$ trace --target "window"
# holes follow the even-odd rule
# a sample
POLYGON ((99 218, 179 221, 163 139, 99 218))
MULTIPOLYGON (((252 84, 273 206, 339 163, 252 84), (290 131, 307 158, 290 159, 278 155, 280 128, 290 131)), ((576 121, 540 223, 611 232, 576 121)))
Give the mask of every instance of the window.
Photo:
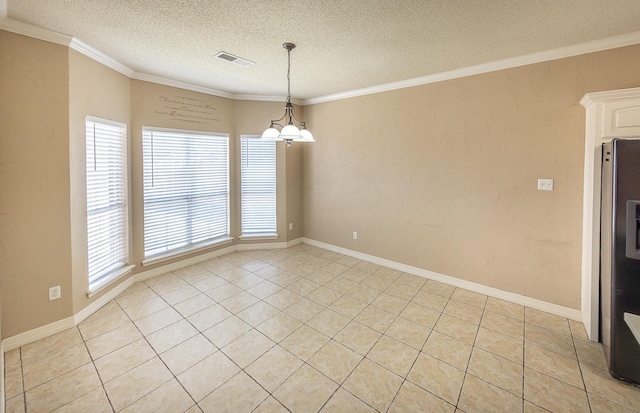
POLYGON ((87 228, 88 266, 89 291, 92 291, 119 275, 117 270, 125 266, 128 260, 129 247, 128 243, 127 166, 127 146, 125 125, 99 119, 86 117, 86 164, 87 228))
POLYGON ((228 135, 211 134, 143 128, 144 241, 145 259, 176 254, 188 250, 229 239, 229 188, 228 135))
POLYGON ((243 237, 258 236, 276 236, 276 146, 274 141, 270 142, 259 141, 259 136, 241 136, 241 229, 243 237))

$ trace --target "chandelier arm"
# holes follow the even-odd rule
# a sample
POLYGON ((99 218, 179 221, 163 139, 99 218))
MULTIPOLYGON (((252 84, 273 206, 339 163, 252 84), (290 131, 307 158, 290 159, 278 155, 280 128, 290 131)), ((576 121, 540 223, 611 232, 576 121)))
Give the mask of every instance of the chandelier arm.
POLYGON ((271 126, 269 127, 279 126, 281 128, 285 127, 284 126, 276 121, 271 121, 271 126))

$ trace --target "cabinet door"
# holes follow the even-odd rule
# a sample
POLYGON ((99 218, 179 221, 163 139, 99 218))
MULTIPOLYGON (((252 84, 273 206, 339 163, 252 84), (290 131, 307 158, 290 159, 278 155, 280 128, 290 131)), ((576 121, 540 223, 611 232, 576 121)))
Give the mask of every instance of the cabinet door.
POLYGON ((614 102, 605 102, 603 105, 603 127, 602 134, 604 138, 611 137, 640 137, 640 102, 636 99, 628 99, 624 100, 618 100, 614 102))

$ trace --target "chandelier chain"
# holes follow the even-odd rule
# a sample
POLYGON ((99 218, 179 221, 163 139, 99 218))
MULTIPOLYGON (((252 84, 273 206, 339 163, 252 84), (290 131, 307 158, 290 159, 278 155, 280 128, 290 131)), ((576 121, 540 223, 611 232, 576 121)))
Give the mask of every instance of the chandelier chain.
POLYGON ((290 87, 290 69, 291 65, 290 64, 290 56, 291 50, 287 50, 288 54, 288 69, 287 73, 288 91, 288 96, 287 100, 289 103, 291 98, 290 87))

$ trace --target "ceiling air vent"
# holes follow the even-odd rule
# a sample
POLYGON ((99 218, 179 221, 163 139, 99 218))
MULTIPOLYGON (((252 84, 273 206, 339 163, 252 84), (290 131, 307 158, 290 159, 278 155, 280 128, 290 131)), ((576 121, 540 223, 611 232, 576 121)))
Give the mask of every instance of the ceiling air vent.
POLYGON ((223 60, 225 60, 244 67, 250 67, 256 64, 253 62, 231 54, 226 52, 220 52, 215 56, 223 60))

